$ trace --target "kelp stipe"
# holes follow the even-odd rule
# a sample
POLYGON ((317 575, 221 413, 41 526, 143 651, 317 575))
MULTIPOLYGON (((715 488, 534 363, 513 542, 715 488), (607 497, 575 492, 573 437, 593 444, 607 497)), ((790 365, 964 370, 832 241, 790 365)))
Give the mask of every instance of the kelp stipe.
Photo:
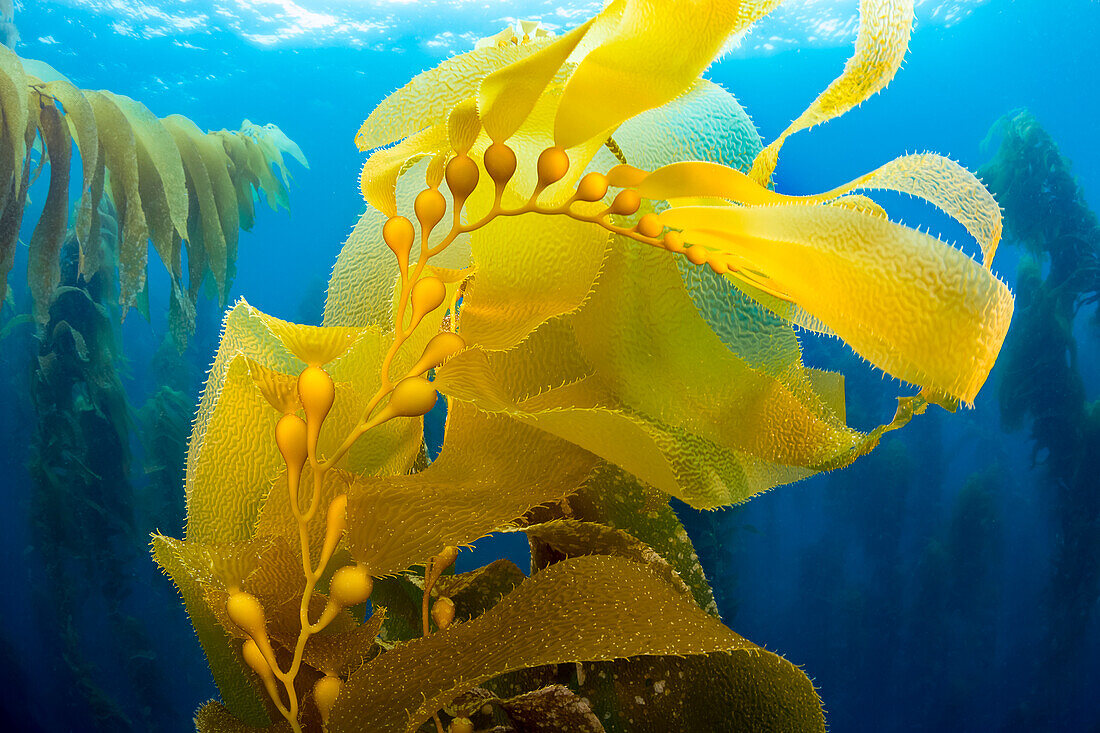
MULTIPOLYGON (((153 553, 180 590, 223 696, 198 713, 199 730, 249 729, 412 731, 448 725, 453 733, 558 716, 576 730, 824 730, 821 702, 802 670, 723 627, 690 542, 668 504, 669 494, 704 509, 740 502, 772 487, 850 463, 933 401, 952 409, 975 398, 1000 347, 1012 310, 1012 296, 988 269, 1000 231, 1000 210, 973 176, 939 155, 907 156, 820 197, 785 197, 765 187, 780 143, 765 148, 733 97, 698 76, 726 41, 779 3, 768 2, 701 8, 643 0, 612 2, 596 17, 558 39, 523 26, 419 76, 379 105, 355 136, 361 151, 371 150, 360 181, 368 207, 333 268, 323 327, 290 325, 240 302, 226 316, 224 335, 200 407, 188 455, 186 540, 153 536, 153 553), (879 368, 922 389, 901 399, 894 419, 865 435, 846 425, 842 377, 804 367, 794 328, 838 334, 879 368), (881 207, 855 189, 890 188, 924 196, 966 225, 983 247, 985 263, 887 219, 881 207), (443 573, 459 548, 501 530, 526 531, 532 544, 532 576, 502 561, 458 577, 443 573), (422 419, 442 394, 449 411, 442 452, 432 463, 424 457, 422 419), (808 287, 809 265, 827 276, 824 287, 808 287), (728 130, 695 124, 707 118, 731 120, 728 130)), ((912 4, 865 0, 855 59, 805 115, 804 128, 841 113, 884 87, 900 64, 912 18, 912 4)))

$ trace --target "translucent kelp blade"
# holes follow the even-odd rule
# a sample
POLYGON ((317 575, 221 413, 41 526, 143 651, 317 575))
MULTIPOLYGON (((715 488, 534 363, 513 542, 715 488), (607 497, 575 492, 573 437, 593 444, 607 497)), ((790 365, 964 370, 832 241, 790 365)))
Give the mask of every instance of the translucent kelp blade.
POLYGON ((778 160, 779 150, 790 135, 841 115, 885 88, 899 69, 907 51, 914 17, 914 0, 860 0, 860 23, 853 55, 846 64, 844 70, 782 134, 762 151, 755 161, 750 176, 764 186, 769 182, 778 160))
POLYGON ((545 323, 519 346, 499 354, 470 349, 437 370, 436 387, 446 394, 536 426, 577 444, 696 507, 713 507, 741 501, 776 485, 803 478, 819 468, 854 458, 870 447, 866 438, 844 425, 799 365, 786 365, 783 370, 755 369, 729 350, 701 318, 682 285, 675 263, 664 252, 625 245, 612 249, 599 280, 585 304, 577 313, 545 323))
MULTIPOLYGON (((548 318, 574 311, 581 306, 594 285, 608 247, 609 235, 596 227, 564 217, 551 217, 530 214, 522 216, 496 220, 471 235, 471 249, 478 273, 466 292, 463 308, 463 335, 468 344, 478 344, 490 349, 505 349, 517 344, 548 318), (530 267, 515 267, 517 258, 529 261, 530 267)), ((603 205, 591 206, 597 214, 603 205)))
POLYGON ((729 37, 743 30, 778 5, 780 0, 743 0, 731 3, 715 0, 693 3, 662 3, 655 0, 611 3, 601 14, 621 13, 617 22, 596 47, 580 61, 562 96, 554 127, 554 137, 558 145, 568 148, 595 137, 601 137, 624 121, 645 110, 662 105, 684 93, 718 54, 729 37))
POLYGON ((127 117, 136 136, 145 148, 153 163, 167 204, 173 226, 180 237, 185 237, 187 232, 188 200, 185 175, 180 155, 172 137, 157 118, 143 105, 123 95, 110 94, 111 99, 127 117))
POLYGON ((859 354, 885 372, 905 381, 940 391, 970 404, 992 368, 1011 319, 1014 299, 1005 285, 964 253, 928 235, 863 212, 828 206, 779 205, 759 207, 683 207, 661 213, 662 222, 684 230, 688 242, 707 240, 707 246, 720 246, 740 264, 768 277, 791 300, 822 321, 859 354))
POLYGON ((87 241, 91 224, 91 208, 98 202, 93 202, 91 195, 92 184, 99 161, 99 147, 98 134, 93 110, 81 91, 67 81, 58 80, 45 83, 44 88, 62 104, 70 131, 79 150, 82 168, 81 200, 77 207, 74 228, 78 240, 83 247, 87 241))
POLYGON ((4 170, 0 182, 0 204, 6 204, 6 199, 12 181, 20 181, 26 156, 25 134, 28 123, 27 87, 26 76, 19 58, 16 54, 5 46, 0 45, 0 108, 2 112, 5 134, 1 136, 0 144, 6 148, 1 159, 12 162, 10 170, 4 170))
POLYGON ((434 69, 423 72, 381 102, 370 114, 356 135, 355 142, 359 149, 364 152, 407 137, 427 127, 445 123, 450 110, 463 100, 476 95, 482 79, 497 70, 525 57, 546 45, 548 40, 541 39, 528 44, 483 48, 447 60, 434 69))
POLYGON ((367 203, 391 217, 397 214, 396 190, 398 177, 412 164, 426 156, 438 154, 446 150, 449 145, 447 125, 439 124, 425 129, 388 148, 377 150, 368 158, 361 172, 361 192, 367 203))
POLYGON ((121 238, 118 244, 120 302, 124 311, 129 308, 144 285, 148 256, 147 240, 149 233, 141 203, 136 140, 131 126, 125 115, 107 94, 86 91, 85 95, 91 104, 96 118, 101 153, 110 176, 112 197, 120 215, 119 221, 121 238))
POLYGON ((187 543, 154 533, 152 537, 152 551, 155 559, 165 574, 172 578, 180 594, 204 652, 222 700, 234 717, 249 724, 267 728, 272 723, 264 704, 265 694, 247 669, 238 649, 210 609, 205 600, 202 583, 189 568, 185 558, 190 554, 187 543))
POLYGON ((583 482, 596 461, 590 454, 550 435, 510 420, 484 414, 468 405, 450 403, 443 453, 425 470, 413 475, 354 480, 348 495, 348 545, 355 560, 366 564, 373 576, 397 573, 434 555, 447 545, 462 546, 512 523, 534 506, 563 498, 583 482))
POLYGON ((50 183, 43 210, 32 234, 29 247, 27 280, 33 297, 33 307, 36 320, 44 328, 49 320, 49 304, 60 281, 60 252, 67 231, 69 182, 72 148, 72 139, 57 107, 51 102, 41 104, 40 130, 49 159, 50 171, 50 183))
POLYGON ((644 566, 622 558, 590 556, 560 562, 536 574, 487 613, 468 623, 459 623, 426 638, 416 640, 381 655, 349 678, 330 718, 329 730, 333 733, 348 731, 415 731, 430 715, 459 695, 490 678, 516 669, 582 660, 607 660, 646 654, 691 655, 756 649, 752 644, 720 624, 644 566))
MULTIPOLYGON (((361 420, 367 402, 379 385, 379 368, 389 342, 379 334, 365 329, 349 348, 344 337, 349 329, 327 329, 291 324, 266 316, 242 301, 227 314, 221 343, 202 398, 189 445, 186 481, 188 508, 188 538, 203 541, 226 541, 250 537, 269 490, 284 465, 274 443, 274 426, 281 414, 268 400, 252 375, 257 365, 282 375, 283 380, 295 380, 305 363, 291 352, 290 343, 307 354, 333 345, 327 334, 336 332, 338 349, 348 349, 327 368, 336 383, 336 402, 321 431, 319 450, 322 456, 334 450, 361 420)), ((421 442, 422 430, 420 418, 398 418, 360 438, 345 460, 349 468, 370 473, 407 471, 421 442)))
POLYGON ((362 328, 354 328, 314 326, 293 323, 256 311, 257 316, 263 323, 297 359, 308 365, 323 366, 345 353, 366 330, 362 328))
POLYGON ((633 659, 582 665, 584 675, 578 692, 591 702, 598 717, 607 722, 607 733, 629 733, 633 731, 705 731, 717 733, 736 733, 742 731, 791 731, 825 733, 825 721, 821 702, 811 681, 801 669, 778 655, 762 649, 749 653, 715 653, 704 656, 672 657, 641 656, 633 659))
POLYGON ((528 55, 489 75, 481 82, 478 93, 478 107, 484 128, 492 140, 501 142, 512 136, 523 123, 548 85, 591 27, 595 18, 576 28, 564 36, 528 55))
POLYGON ((204 245, 207 264, 216 284, 220 298, 226 298, 229 265, 227 246, 219 215, 214 186, 196 141, 202 134, 190 120, 178 115, 171 115, 162 119, 162 123, 172 136, 182 159, 188 184, 192 215, 190 219, 192 225, 188 232, 187 239, 201 241, 204 245))
POLYGON ((758 184, 750 177, 734 169, 714 163, 693 161, 674 163, 655 170, 638 185, 639 195, 649 199, 672 200, 679 198, 720 197, 744 205, 833 202, 851 208, 868 210, 884 216, 882 208, 865 197, 845 197, 849 192, 862 189, 892 190, 925 199, 965 226, 981 247, 986 265, 990 265, 1003 229, 1000 207, 990 193, 973 174, 954 161, 933 153, 905 155, 843 185, 824 193, 806 196, 793 196, 777 193, 758 184))

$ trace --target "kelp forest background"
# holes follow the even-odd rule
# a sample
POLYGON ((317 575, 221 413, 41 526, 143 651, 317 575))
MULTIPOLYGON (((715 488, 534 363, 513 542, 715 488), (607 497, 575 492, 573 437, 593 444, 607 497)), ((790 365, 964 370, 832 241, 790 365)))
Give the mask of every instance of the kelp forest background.
MULTIPOLYGON (((1004 208, 1006 231, 997 271, 1016 292, 1016 316, 1000 359, 973 410, 950 416, 932 409, 850 468, 777 489, 742 507, 702 514, 678 505, 715 592, 725 624, 805 668, 817 686, 836 731, 1013 730, 1095 730, 1100 724, 1094 691, 1100 679, 1100 315, 1100 151, 1085 121, 1100 116, 1100 102, 1070 80, 1100 66, 1093 40, 1100 27, 1096 3, 992 0, 952 26, 918 22, 908 62, 885 96, 792 142, 776 176, 787 193, 820 191, 895 157, 898 145, 944 152, 979 174, 1004 208)), ((198 298, 194 333, 183 343, 170 337, 167 271, 150 265, 149 307, 121 315, 115 283, 81 279, 71 251, 62 250, 60 278, 44 324, 37 324, 27 279, 27 247, 19 247, 0 317, 0 549, 4 558, 0 604, 0 723, 17 730, 185 731, 194 709, 216 692, 175 590, 148 560, 148 533, 179 534, 183 520, 182 461, 198 395, 216 347, 222 310, 217 292, 198 298)), ((246 119, 277 123, 305 152, 311 167, 292 167, 289 211, 258 211, 252 233, 243 233, 228 303, 241 296, 270 314, 304 323, 319 323, 330 266, 361 209, 353 133, 377 100, 447 52, 427 44, 441 18, 409 22, 384 45, 297 47, 251 43, 226 30, 186 42, 218 49, 204 55, 165 39, 111 34, 105 19, 77 6, 25 3, 17 14, 20 56, 45 60, 86 90, 104 88, 139 99, 158 115, 184 114, 204 129, 234 128, 246 119)), ((766 138, 776 134, 840 68, 851 49, 845 45, 757 54, 733 52, 706 74, 736 95, 766 138)), ((847 372, 848 417, 858 427, 877 425, 892 414, 894 389, 837 341, 805 337, 808 363, 847 372)), ((892 205, 906 223, 948 232, 965 247, 966 234, 932 208, 899 197, 892 205)), ((524 568, 526 549, 513 537, 483 540, 479 562, 460 554, 460 571, 504 553, 524 568)), ((455 34, 491 35, 504 21, 445 10, 455 34)), ((31 187, 24 242, 46 198, 46 176, 31 187)))

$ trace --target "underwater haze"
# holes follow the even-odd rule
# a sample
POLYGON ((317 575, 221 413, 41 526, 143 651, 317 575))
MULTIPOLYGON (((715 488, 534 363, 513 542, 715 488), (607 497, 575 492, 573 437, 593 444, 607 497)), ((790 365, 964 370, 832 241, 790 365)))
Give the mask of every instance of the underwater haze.
MULTIPOLYGON (((951 412, 934 405, 852 465, 772 489, 747 502, 711 511, 671 502, 692 541, 725 625, 801 668, 813 680, 831 731, 879 733, 930 731, 1100 731, 1100 222, 1100 151, 1095 120, 1100 119, 1100 2, 1093 0, 919 0, 907 59, 889 86, 843 116, 791 137, 773 177, 775 189, 794 196, 831 190, 907 152, 936 151, 979 175, 1004 211, 1004 235, 992 270, 1015 294, 1015 314, 995 368, 970 407, 951 412)), ((48 196, 46 174, 31 186, 0 325, 0 729, 18 731, 193 731, 195 710, 220 693, 175 586, 149 559, 150 533, 183 537, 186 442, 219 341, 224 310, 212 281, 194 297, 194 325, 181 353, 164 345, 176 326, 170 269, 150 255, 147 284, 122 322, 118 307, 101 323, 103 351, 86 335, 69 343, 35 325, 28 242, 48 196), (46 385, 44 375, 71 352, 92 377, 46 385), (101 439, 74 452, 57 435, 81 427, 101 439), (68 415, 99 399, 95 424, 68 415)), ((229 307, 240 298, 275 318, 321 326, 333 263, 364 209, 356 134, 370 110, 409 79, 523 19, 561 37, 601 10, 602 2, 491 0, 0 0, 0 34, 21 58, 46 62, 81 90, 106 90, 138 100, 157 116, 183 115, 204 131, 273 124, 300 148, 308 168, 284 147, 287 206, 256 204, 252 231, 242 231, 221 299, 229 307)), ((765 142, 775 139, 843 69, 857 39, 857 0, 788 0, 728 45, 703 75, 736 96, 765 142)), ((845 373, 846 421, 863 432, 890 421, 905 384, 874 368, 838 338, 798 330, 806 365, 845 373)), ((890 192, 879 198, 895 222, 934 232, 979 261, 983 252, 964 227, 925 201, 890 192)), ((522 533, 500 533, 459 554, 460 573, 505 556, 527 571, 532 554, 522 533)), ((444 414, 437 407, 425 424, 429 452, 438 453, 444 414)))

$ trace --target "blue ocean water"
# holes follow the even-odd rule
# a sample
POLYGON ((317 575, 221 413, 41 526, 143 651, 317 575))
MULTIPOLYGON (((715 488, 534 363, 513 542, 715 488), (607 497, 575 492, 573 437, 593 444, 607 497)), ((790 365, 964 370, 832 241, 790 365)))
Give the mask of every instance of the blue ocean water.
MULTIPOLYGON (((1001 424, 999 365, 971 411, 930 411, 852 468, 774 490, 740 507, 704 515, 681 508, 731 628, 802 666, 817 684, 833 731, 1100 731, 1100 638, 1097 620, 1100 514, 1087 498, 1100 496, 1100 473, 1080 481, 1093 492, 1067 492, 1034 449, 1030 421, 1011 431, 1001 424)), ((260 211, 254 231, 243 234, 233 294, 280 318, 318 323, 327 279, 341 245, 361 211, 355 130, 378 101, 416 74, 518 18, 540 18, 555 31, 574 26, 599 6, 588 3, 442 0, 416 3, 355 0, 25 0, 14 3, 20 55, 49 62, 82 88, 107 89, 139 99, 158 115, 184 114, 205 129, 234 128, 244 119, 278 124, 308 155, 310 168, 293 167, 292 213, 260 211)), ((839 119, 793 138, 783 151, 776 184, 788 194, 828 190, 905 152, 936 150, 975 170, 993 158, 997 145, 981 146, 993 121, 1016 108, 1028 108, 1070 160, 1086 201, 1100 208, 1100 157, 1095 121, 1100 118, 1100 4, 1093 0, 922 0, 907 62, 888 90, 839 119)), ((1 712, 12 730, 191 730, 191 711, 217 693, 176 594, 139 545, 117 555, 125 587, 100 588, 63 613, 52 613, 35 580, 43 572, 30 524, 29 425, 34 418, 24 395, 29 367, 15 339, 0 345, 0 551, 6 562, 0 572, 1 712), (90 706, 66 655, 65 637, 79 637, 87 674, 113 702, 90 706), (108 625, 100 622, 116 602, 130 621, 108 625), (120 715, 95 719, 106 708, 120 715)), ((840 72, 854 42, 855 1, 792 0, 751 32, 706 74, 735 94, 767 140, 777 134, 840 72)), ((808 362, 849 372, 850 417, 863 428, 889 419, 900 385, 862 366, 841 344, 805 339, 808 362)), ((154 308, 151 324, 131 313, 123 327, 122 379, 132 405, 141 405, 158 387, 150 363, 165 325, 164 308, 154 308)), ((1092 303, 1069 324, 1086 404, 1100 398, 1100 332, 1092 303)), ((215 347, 220 313, 208 301, 188 355, 193 403, 215 347)), ((890 199, 891 214, 972 250, 966 232, 926 205, 890 199)), ((1022 252, 1009 231, 994 267, 1014 288, 1022 252)), ((504 551, 522 563, 523 548, 508 538, 485 543, 484 556, 504 551)), ((150 292, 165 298, 168 279, 153 268, 150 292)), ((178 536, 178 526, 140 527, 139 538, 155 528, 178 536)))

